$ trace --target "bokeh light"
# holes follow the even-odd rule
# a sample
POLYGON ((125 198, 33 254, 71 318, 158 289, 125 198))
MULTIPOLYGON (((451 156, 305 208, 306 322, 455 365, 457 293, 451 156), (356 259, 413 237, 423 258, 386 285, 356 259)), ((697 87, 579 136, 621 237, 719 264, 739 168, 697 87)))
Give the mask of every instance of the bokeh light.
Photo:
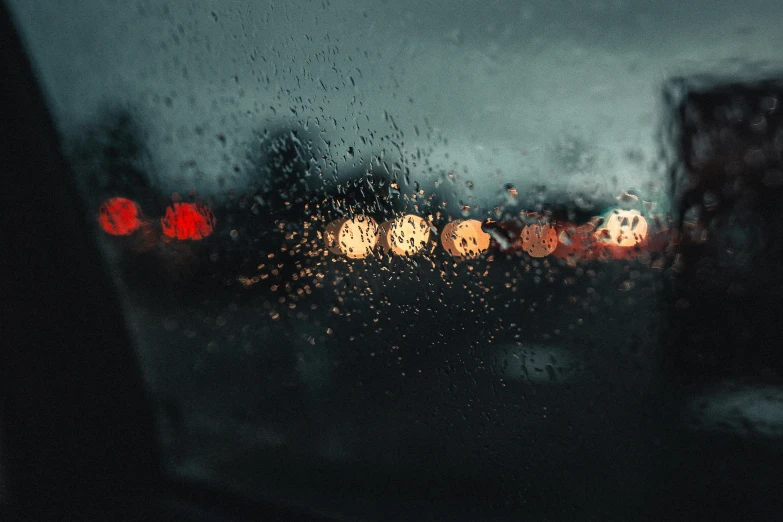
POLYGON ((201 203, 175 203, 166 209, 165 215, 161 220, 161 225, 163 233, 170 238, 175 238, 181 240, 200 240, 210 235, 213 231, 215 224, 215 218, 213 212, 208 207, 201 203))
POLYGON ((443 229, 441 235, 441 243, 443 247, 448 253, 454 257, 461 258, 474 257, 479 255, 488 249, 490 242, 490 236, 482 230, 480 221, 476 220, 469 220, 461 221, 457 220, 446 225, 443 229))
POLYGON ((596 232, 599 238, 615 246, 626 247, 632 247, 642 242, 647 238, 648 226, 646 219, 641 215, 639 211, 631 210, 614 209, 606 215, 604 223, 596 232))
POLYGON ((333 221, 328 224, 324 233, 324 239, 327 249, 333 253, 346 256, 353 259, 359 259, 364 258, 371 254, 376 244, 378 236, 378 225, 370 216, 358 215, 351 218, 343 218, 333 221))
POLYGON ((380 242, 386 253, 390 252, 396 255, 405 256, 414 255, 420 251, 426 246, 430 239, 431 228, 429 223, 419 216, 408 214, 394 220, 383 223, 380 227, 380 242))
POLYGON ((142 223, 139 209, 135 202, 129 199, 121 197, 114 197, 103 202, 99 209, 99 223, 101 227, 106 233, 117 236, 125 236, 131 234, 141 227, 142 223))
POLYGON ((558 243, 557 232, 554 227, 548 224, 536 223, 525 226, 522 230, 520 238, 521 240, 522 249, 532 257, 544 257, 555 251, 558 243))

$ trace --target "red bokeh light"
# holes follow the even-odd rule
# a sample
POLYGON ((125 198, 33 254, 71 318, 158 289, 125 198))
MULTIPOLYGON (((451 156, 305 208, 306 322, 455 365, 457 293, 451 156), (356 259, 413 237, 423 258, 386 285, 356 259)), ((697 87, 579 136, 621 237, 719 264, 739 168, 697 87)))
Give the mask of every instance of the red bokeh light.
POLYGON ((175 203, 166 209, 165 215, 161 220, 162 231, 167 237, 183 240, 200 240, 208 236, 212 233, 215 223, 215 218, 213 212, 202 203, 175 203))
POLYGON ((99 223, 102 229, 107 233, 112 235, 121 236, 129 235, 136 231, 142 224, 139 209, 135 202, 126 198, 116 197, 105 201, 101 205, 99 211, 99 223))

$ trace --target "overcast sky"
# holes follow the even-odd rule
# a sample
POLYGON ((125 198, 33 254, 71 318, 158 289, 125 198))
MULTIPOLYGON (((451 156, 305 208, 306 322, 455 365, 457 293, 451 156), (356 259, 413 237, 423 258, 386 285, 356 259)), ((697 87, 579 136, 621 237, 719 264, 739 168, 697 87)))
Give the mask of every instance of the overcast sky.
MULTIPOLYGON (((539 0, 528 2, 403 0, 397 1, 233 2, 82 0, 69 1, 10 0, 63 134, 91 121, 107 106, 126 103, 136 108, 150 131, 150 145, 157 167, 172 181, 192 159, 213 179, 230 172, 255 130, 296 123, 315 125, 333 145, 325 154, 338 165, 385 151, 388 156, 402 155, 416 179, 425 185, 442 170, 456 170, 459 182, 474 181, 473 196, 489 203, 505 182, 525 186, 536 183, 574 190, 588 186, 609 193, 632 187, 653 196, 666 186, 656 138, 663 113, 660 95, 667 78, 698 73, 728 74, 777 68, 783 56, 783 1, 589 1, 539 0), (214 137, 220 132, 228 138, 225 145, 214 137), (351 145, 357 156, 347 155, 351 145)), ((165 189, 188 189, 171 181, 165 189)))

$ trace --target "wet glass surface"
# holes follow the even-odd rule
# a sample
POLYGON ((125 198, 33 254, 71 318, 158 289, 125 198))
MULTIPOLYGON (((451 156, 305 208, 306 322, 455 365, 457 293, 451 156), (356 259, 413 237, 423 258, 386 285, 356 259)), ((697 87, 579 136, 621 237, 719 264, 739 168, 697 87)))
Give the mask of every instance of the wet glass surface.
POLYGON ((781 503, 773 492, 782 426, 778 314, 782 128, 779 120, 780 5, 774 2, 526 2, 305 2, 301 3, 75 2, 66 8, 55 3, 10 1, 45 92, 85 203, 115 276, 158 416, 170 474, 349 519, 679 519, 731 513, 761 519, 781 503))

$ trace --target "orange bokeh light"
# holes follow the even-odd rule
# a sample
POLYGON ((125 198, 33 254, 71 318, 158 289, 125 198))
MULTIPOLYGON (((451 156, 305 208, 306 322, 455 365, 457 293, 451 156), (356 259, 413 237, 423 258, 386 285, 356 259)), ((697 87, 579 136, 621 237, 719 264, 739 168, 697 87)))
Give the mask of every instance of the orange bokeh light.
POLYGON ((414 255, 420 251, 426 246, 430 239, 431 227, 427 221, 416 215, 409 214, 393 220, 385 222, 380 227, 380 242, 386 252, 390 252, 397 255, 404 256, 414 255))
POLYGON ((522 249, 532 257, 544 257, 554 252, 558 244, 557 232, 554 227, 548 224, 534 223, 523 228, 520 236, 522 249))
POLYGON ((613 246, 626 247, 632 247, 644 241, 647 237, 648 227, 646 219, 641 215, 639 211, 633 210, 613 209, 605 218, 605 222, 596 232, 597 237, 613 246))
POLYGON ((377 224, 370 216, 358 215, 351 218, 344 218, 333 221, 328 224, 324 232, 324 238, 327 249, 333 253, 355 259, 364 258, 371 254, 377 242, 378 230, 377 224))
POLYGON ((446 225, 441 234, 441 243, 445 250, 451 255, 458 258, 476 257, 488 249, 490 242, 490 236, 482 230, 480 221, 474 220, 469 220, 461 221, 457 220, 446 225))

